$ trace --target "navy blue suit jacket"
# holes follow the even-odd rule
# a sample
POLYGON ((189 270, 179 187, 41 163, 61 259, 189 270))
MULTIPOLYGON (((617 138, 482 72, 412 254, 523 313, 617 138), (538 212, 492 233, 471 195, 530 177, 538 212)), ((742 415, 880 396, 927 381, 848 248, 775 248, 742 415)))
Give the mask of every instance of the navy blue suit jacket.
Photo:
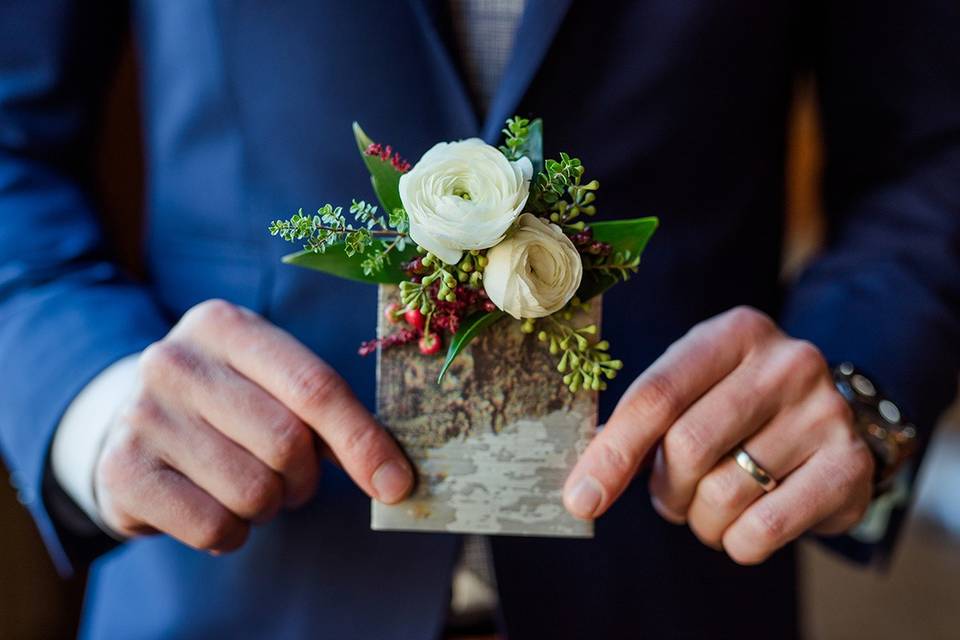
MULTIPOLYGON (((659 214, 663 223, 638 275, 605 299, 604 329, 628 366, 603 397, 605 415, 632 378, 696 322, 741 303, 777 316, 788 332, 815 342, 831 361, 851 360, 873 376, 927 430, 954 393, 960 361, 960 112, 960 5, 954 0, 812 2, 672 0, 529 0, 511 61, 486 117, 478 118, 451 54, 440 0, 276 0, 134 0, 130 12, 142 71, 147 178, 147 281, 131 282, 117 266, 82 181, 92 122, 126 22, 126 4, 72 0, 0 1, 0 435, 6 459, 58 563, 68 568, 70 543, 50 518, 40 492, 52 432, 73 396, 106 365, 161 338, 182 312, 204 299, 222 297, 254 309, 289 330, 339 370, 367 404, 373 404, 373 360, 357 358, 356 345, 375 330, 375 290, 279 264, 288 246, 264 233, 270 218, 369 193, 369 182, 352 146, 352 119, 414 160, 435 141, 479 135, 493 142, 505 117, 517 113, 545 118, 547 153, 573 150, 603 186, 599 203, 606 217, 659 214), (828 245, 799 281, 785 287, 778 278, 782 241, 785 124, 793 79, 807 68, 818 78, 827 147, 828 245)), ((341 473, 328 468, 315 501, 256 530, 243 551, 215 559, 160 536, 124 544, 93 564, 83 629, 88 637, 224 637, 433 638, 443 626, 457 536, 370 532, 368 501, 341 473)), ((493 544, 504 622, 512 638, 789 636, 796 628, 793 551, 788 548, 760 567, 742 568, 654 515, 641 477, 598 525, 594 541, 495 538, 493 544)))

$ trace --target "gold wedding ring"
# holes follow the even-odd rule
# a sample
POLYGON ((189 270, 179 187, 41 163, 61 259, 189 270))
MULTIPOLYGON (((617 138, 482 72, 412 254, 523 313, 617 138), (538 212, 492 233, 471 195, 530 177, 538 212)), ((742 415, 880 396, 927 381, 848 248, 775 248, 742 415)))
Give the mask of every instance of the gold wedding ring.
POLYGON ((777 481, 748 454, 742 447, 738 447, 732 454, 738 466, 746 472, 755 480, 759 483, 765 492, 773 490, 777 485, 777 481))

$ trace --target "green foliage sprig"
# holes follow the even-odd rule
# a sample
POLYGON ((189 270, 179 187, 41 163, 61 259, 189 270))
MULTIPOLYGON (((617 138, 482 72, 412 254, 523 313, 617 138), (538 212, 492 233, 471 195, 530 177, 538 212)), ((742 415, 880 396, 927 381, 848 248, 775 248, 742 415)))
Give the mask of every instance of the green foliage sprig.
POLYGON ((362 200, 353 200, 348 210, 355 222, 348 222, 342 208, 327 204, 321 207, 314 216, 304 215, 302 208, 288 220, 273 220, 268 229, 271 235, 281 237, 289 242, 303 242, 303 250, 322 255, 335 246, 342 246, 345 254, 349 259, 360 255, 363 273, 369 276, 382 270, 390 261, 390 253, 395 250, 402 251, 406 248, 408 223, 406 214, 402 209, 396 210, 387 217, 379 213, 379 208, 362 200))
POLYGON ((454 291, 457 285, 458 281, 453 269, 431 253, 426 253, 421 260, 422 265, 429 270, 419 282, 411 280, 399 283, 402 304, 408 309, 417 309, 426 316, 430 315, 435 308, 435 304, 428 291, 434 282, 440 281, 437 298, 449 302, 454 302, 456 298, 454 291))
POLYGON ((640 262, 640 254, 635 255, 629 250, 615 251, 607 255, 596 256, 589 259, 584 266, 587 269, 600 270, 616 277, 622 281, 628 280, 631 275, 635 274, 638 270, 640 262))
POLYGON ((521 330, 527 333, 534 333, 538 324, 542 327, 537 334, 538 340, 547 345, 550 353, 557 357, 557 371, 563 375, 563 382, 572 393, 581 389, 597 391, 606 389, 606 381, 615 378, 618 372, 623 366, 622 361, 613 358, 609 353, 609 343, 605 340, 595 341, 591 339, 597 334, 598 328, 594 323, 579 328, 572 325, 573 309, 581 307, 588 311, 589 305, 574 298, 566 310, 537 321, 526 319, 521 325, 521 330))
POLYGON ((526 146, 528 137, 530 133, 530 120, 518 116, 514 116, 506 121, 506 125, 502 132, 505 136, 504 140, 504 144, 499 147, 501 151, 509 160, 514 161, 518 160, 522 155, 521 150, 526 146))
POLYGON ((549 159, 545 161, 544 168, 535 178, 531 190, 530 205, 533 210, 547 217, 554 223, 568 225, 581 215, 592 216, 596 213, 595 201, 599 183, 596 179, 582 184, 584 168, 580 160, 562 152, 559 160, 549 159))

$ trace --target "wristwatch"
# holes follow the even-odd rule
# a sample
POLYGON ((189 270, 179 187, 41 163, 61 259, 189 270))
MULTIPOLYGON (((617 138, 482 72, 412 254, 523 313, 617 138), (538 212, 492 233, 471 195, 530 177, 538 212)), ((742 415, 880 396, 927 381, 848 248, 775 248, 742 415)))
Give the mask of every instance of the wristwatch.
POLYGON ((917 431, 914 425, 905 419, 897 405, 883 395, 874 383, 851 363, 845 362, 834 368, 834 381, 837 389, 850 405, 854 414, 857 428, 868 444, 876 460, 875 483, 878 489, 888 488, 890 480, 908 459, 917 451, 917 431))

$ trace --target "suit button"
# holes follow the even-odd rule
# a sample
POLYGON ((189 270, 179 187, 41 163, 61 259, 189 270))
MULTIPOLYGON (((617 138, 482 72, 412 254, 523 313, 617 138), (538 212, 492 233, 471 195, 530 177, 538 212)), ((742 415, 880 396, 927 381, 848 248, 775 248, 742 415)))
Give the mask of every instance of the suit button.
POLYGON ((28 506, 34 502, 35 498, 35 494, 31 489, 27 488, 23 488, 17 492, 16 497, 19 503, 25 506, 28 506))

